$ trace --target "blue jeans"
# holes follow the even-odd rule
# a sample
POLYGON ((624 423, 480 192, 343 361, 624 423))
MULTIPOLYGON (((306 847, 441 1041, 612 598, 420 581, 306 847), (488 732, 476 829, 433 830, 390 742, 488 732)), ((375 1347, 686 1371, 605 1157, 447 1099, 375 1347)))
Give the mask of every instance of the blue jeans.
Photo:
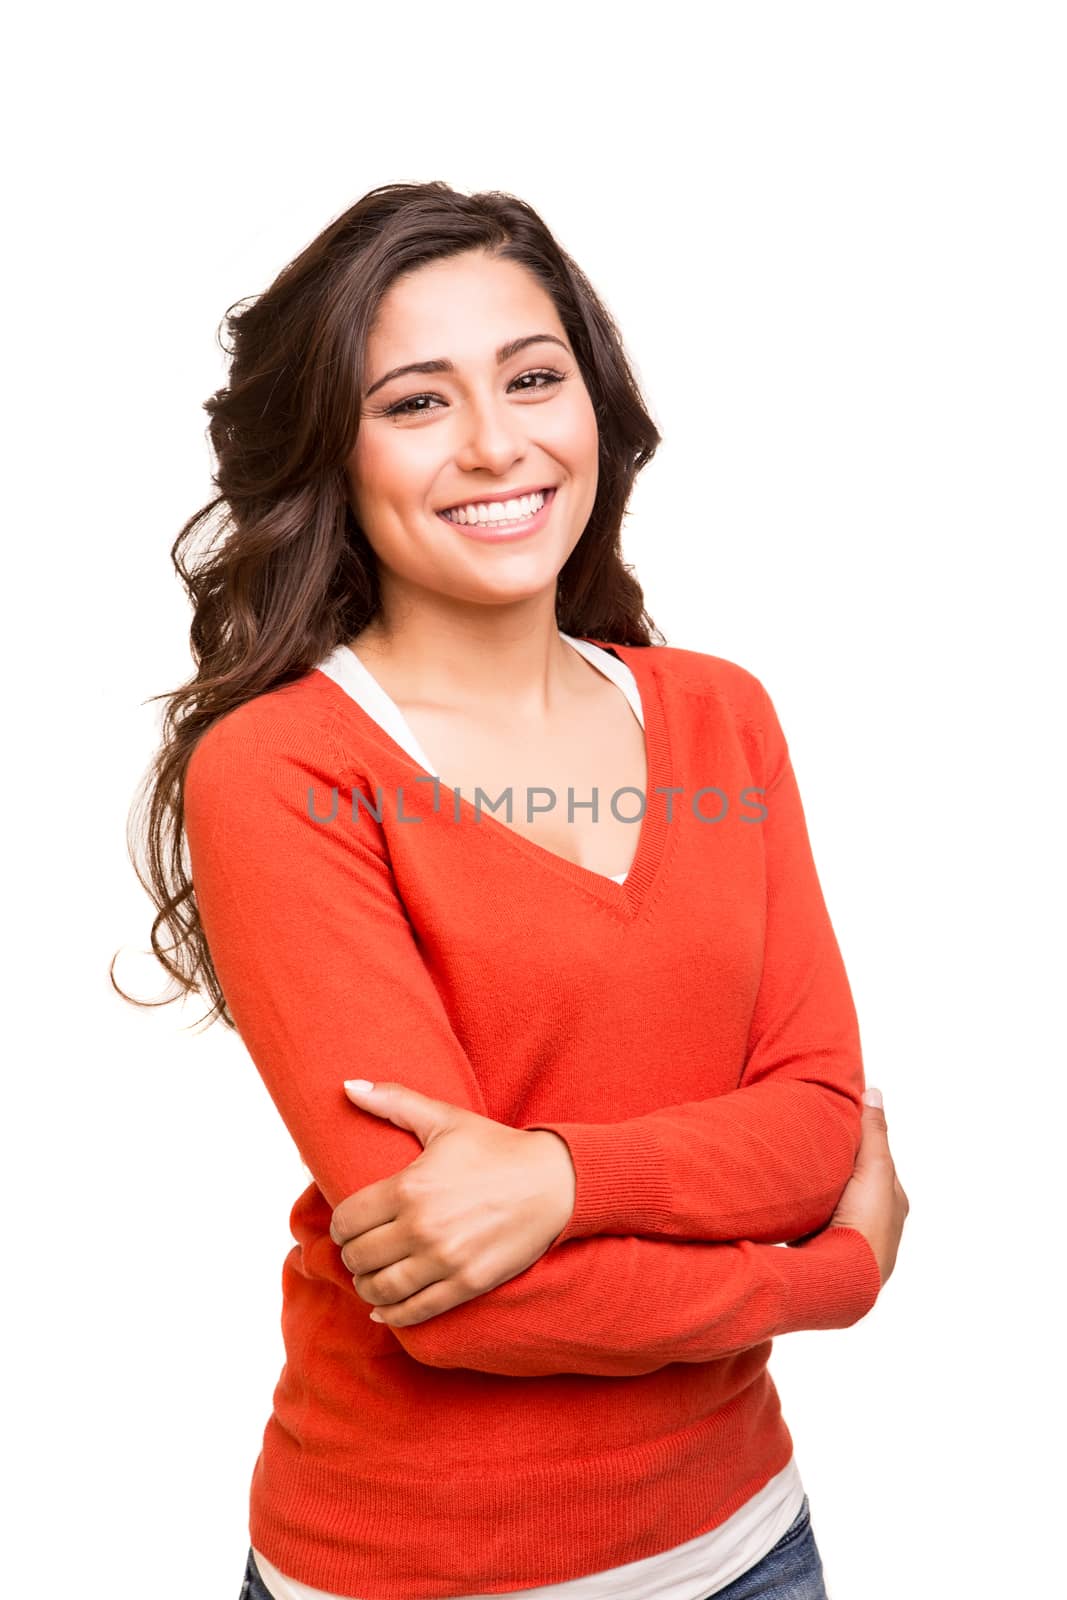
MULTIPOLYGON (((824 1585, 822 1564, 812 1531, 808 1499, 807 1494, 795 1520, 769 1552, 752 1568, 724 1588, 714 1591, 714 1600, 828 1600, 824 1585)), ((239 1600, 273 1600, 258 1573, 250 1548, 239 1600)))
POLYGON ((768 1553, 753 1567, 725 1587, 714 1592, 714 1600, 827 1600, 822 1563, 811 1526, 809 1502, 806 1494, 794 1521, 768 1553))

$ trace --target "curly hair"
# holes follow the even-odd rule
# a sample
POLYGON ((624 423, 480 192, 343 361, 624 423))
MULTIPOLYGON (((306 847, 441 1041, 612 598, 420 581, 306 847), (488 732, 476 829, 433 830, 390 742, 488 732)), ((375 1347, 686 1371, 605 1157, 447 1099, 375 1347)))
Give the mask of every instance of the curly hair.
POLYGON ((138 1001, 110 980, 121 997, 137 1005, 163 1005, 201 988, 214 1004, 207 1018, 233 1026, 200 922, 184 836, 184 776, 196 743, 213 722, 248 701, 306 674, 338 644, 356 637, 381 611, 376 557, 350 506, 344 466, 358 431, 366 345, 381 300, 396 279, 430 262, 476 249, 527 267, 552 298, 591 396, 599 434, 597 495, 585 529, 558 576, 556 608, 560 631, 632 646, 664 642, 645 610, 641 586, 621 556, 621 525, 636 476, 661 443, 611 317, 587 279, 527 202, 497 190, 466 195, 438 181, 375 187, 326 227, 260 294, 230 306, 216 335, 228 358, 228 383, 206 400, 217 493, 182 526, 170 556, 192 602, 190 641, 196 674, 163 699, 161 742, 135 797, 126 833, 130 859, 157 912, 151 926, 151 950, 179 988, 159 1001, 138 1001), (162 946, 161 928, 174 942, 162 946))

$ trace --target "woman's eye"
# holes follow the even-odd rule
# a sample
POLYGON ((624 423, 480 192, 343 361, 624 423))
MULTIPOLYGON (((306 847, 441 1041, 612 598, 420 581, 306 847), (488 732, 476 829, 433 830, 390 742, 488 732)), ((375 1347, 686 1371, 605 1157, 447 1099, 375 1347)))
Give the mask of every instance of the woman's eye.
POLYGON ((513 382, 520 383, 527 378, 541 378, 546 380, 545 387, 552 387, 563 381, 563 375, 550 369, 541 369, 536 371, 532 371, 524 374, 513 382))
MULTIPOLYGON (((550 369, 541 369, 528 372, 515 379, 510 387, 520 383, 529 391, 556 386, 564 381, 563 375, 550 369), (526 379, 542 379, 543 383, 526 385, 526 379)), ((439 400, 441 397, 430 394, 420 394, 401 401, 385 410, 383 414, 388 417, 400 417, 426 414, 428 407, 421 406, 418 402, 439 400)))

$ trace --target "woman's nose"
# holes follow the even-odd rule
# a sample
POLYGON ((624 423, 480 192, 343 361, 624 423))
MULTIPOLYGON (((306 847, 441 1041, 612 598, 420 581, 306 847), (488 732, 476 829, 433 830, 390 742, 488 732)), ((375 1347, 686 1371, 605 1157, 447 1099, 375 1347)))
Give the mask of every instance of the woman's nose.
POLYGON ((467 470, 477 466, 488 466, 499 475, 502 468, 506 469, 525 450, 525 431, 513 408, 504 400, 487 399, 473 402, 468 409, 464 421, 464 433, 458 453, 458 463, 467 470))

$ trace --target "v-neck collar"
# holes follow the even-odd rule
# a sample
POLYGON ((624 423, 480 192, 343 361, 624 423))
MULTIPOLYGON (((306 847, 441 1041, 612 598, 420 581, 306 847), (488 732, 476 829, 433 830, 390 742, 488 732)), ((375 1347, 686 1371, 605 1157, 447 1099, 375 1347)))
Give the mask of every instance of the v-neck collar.
MULTIPOLYGON (((491 811, 477 808, 462 795, 458 796, 459 812, 476 816, 478 826, 487 827, 532 864, 553 873, 594 898, 626 920, 635 920, 643 907, 663 859, 668 825, 662 790, 670 785, 672 775, 668 731, 659 678, 651 659, 654 646, 625 646, 584 636, 574 636, 615 654, 633 673, 643 713, 646 766, 645 810, 640 822, 632 824, 639 829, 636 850, 623 883, 569 860, 496 818, 491 811)), ((328 673, 314 668, 344 696, 344 704, 366 723, 396 758, 422 777, 434 772, 430 762, 420 762, 373 717, 352 693, 328 673)), ((395 704, 347 644, 338 647, 346 651, 390 706, 395 704)), ((635 798, 627 790, 619 804, 623 814, 628 814, 635 798)), ((452 791, 442 778, 442 788, 452 791)))

